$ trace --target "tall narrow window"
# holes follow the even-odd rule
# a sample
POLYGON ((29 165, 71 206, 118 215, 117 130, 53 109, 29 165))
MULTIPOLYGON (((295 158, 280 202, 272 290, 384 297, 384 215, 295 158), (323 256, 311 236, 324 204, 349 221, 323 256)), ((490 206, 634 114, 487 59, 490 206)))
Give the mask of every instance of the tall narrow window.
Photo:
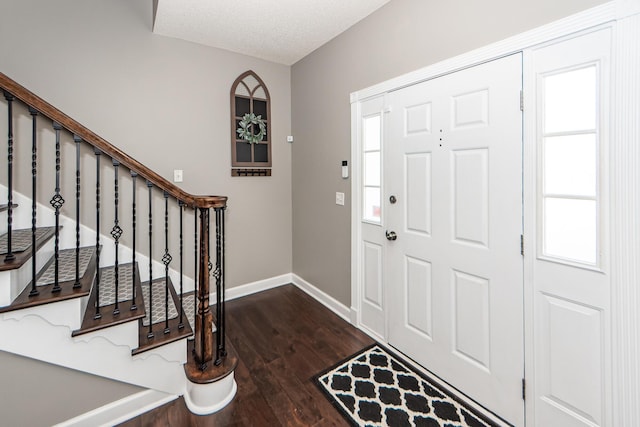
POLYGON ((598 118, 599 114, 598 67, 592 64, 575 69, 563 70, 542 75, 540 85, 542 105, 540 129, 542 154, 540 158, 542 182, 540 195, 542 204, 542 246, 543 256, 595 266, 599 264, 600 193, 599 177, 600 149, 598 118))
POLYGON ((232 176, 270 176, 272 163, 271 150, 270 97, 267 87, 257 74, 252 71, 247 71, 236 79, 231 88, 231 136, 232 176))
POLYGON ((362 123, 363 147, 363 163, 364 167, 363 186, 363 220, 372 222, 381 223, 381 135, 382 123, 380 114, 376 114, 368 117, 364 117, 362 123))

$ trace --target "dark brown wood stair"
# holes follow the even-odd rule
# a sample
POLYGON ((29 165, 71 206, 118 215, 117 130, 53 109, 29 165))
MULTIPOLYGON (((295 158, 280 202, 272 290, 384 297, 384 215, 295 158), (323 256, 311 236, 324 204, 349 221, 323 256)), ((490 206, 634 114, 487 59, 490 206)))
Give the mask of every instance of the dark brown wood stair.
MULTIPOLYGON (((183 315, 182 327, 180 327, 180 300, 169 277, 169 297, 172 299, 177 311, 178 316, 168 321, 168 333, 165 333, 166 328, 166 324, 163 313, 162 319, 156 320, 154 314, 154 322, 151 326, 153 337, 149 338, 149 327, 144 325, 142 318, 139 323, 139 347, 131 351, 133 356, 141 353, 181 339, 187 338, 193 335, 192 329, 186 315, 183 315)), ((163 277, 159 279, 154 279, 153 283, 165 282, 163 277)), ((145 282, 142 286, 149 287, 149 282, 145 282)), ((144 308, 149 312, 149 307, 144 308)))
MULTIPOLYGON (((114 315, 115 303, 106 305, 100 307, 101 318, 95 318, 96 311, 97 289, 94 278, 93 285, 87 306, 85 311, 80 329, 73 331, 71 336, 76 336, 96 331, 113 326, 140 319, 144 317, 146 313, 143 301, 139 270, 136 262, 136 267, 133 271, 135 280, 136 297, 135 302, 136 309, 132 309, 133 304, 131 299, 119 302, 119 313, 114 315)), ((115 286, 113 282, 105 281, 102 280, 108 270, 112 270, 113 266, 109 267, 104 267, 100 269, 101 281, 100 286, 104 289, 115 286)), ((131 283, 127 281, 119 284, 121 291, 126 292, 131 287, 131 283)), ((131 263, 119 264, 119 268, 132 267, 131 263)))
MULTIPOLYGON (((5 254, 0 254, 0 272, 17 269, 21 268, 31 257, 33 252, 30 244, 29 247, 20 251, 12 250, 15 256, 14 260, 7 261, 5 258, 5 254)), ((38 250, 48 242, 54 235, 55 227, 40 227, 38 228, 42 233, 37 236, 36 243, 36 250, 38 250)), ((16 233, 25 229, 18 230, 16 229, 12 231, 12 236, 16 234, 16 233)), ((4 233, 2 237, 6 236, 8 234, 4 233)))
MULTIPOLYGON (((31 281, 12 303, 8 306, 0 308, 0 312, 4 312, 27 308, 89 295, 96 271, 96 255, 94 251, 84 273, 80 279, 80 287, 74 288, 76 278, 58 283, 61 291, 54 293, 52 291, 55 284, 39 285, 37 287, 39 294, 35 296, 30 296, 31 286, 31 281)), ((37 276, 36 282, 40 279, 45 272, 54 262, 54 257, 51 258, 40 271, 37 276)), ((69 251, 75 251, 75 249, 69 249, 69 251)), ((61 264, 60 269, 65 268, 61 264)))
MULTIPOLYGON (((8 210, 9 206, 8 204, 0 204, 0 213, 8 210)), ((18 205, 16 204, 12 204, 12 206, 14 209, 18 207, 18 205)))

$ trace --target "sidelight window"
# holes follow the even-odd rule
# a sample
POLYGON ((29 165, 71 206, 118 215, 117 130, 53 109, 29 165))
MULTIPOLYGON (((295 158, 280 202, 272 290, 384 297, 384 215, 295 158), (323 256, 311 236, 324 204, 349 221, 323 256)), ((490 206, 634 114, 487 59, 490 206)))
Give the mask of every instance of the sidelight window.
POLYGON ((591 64, 578 68, 561 70, 541 76, 539 90, 541 105, 539 128, 541 152, 540 161, 542 181, 540 187, 542 235, 542 255, 564 261, 597 266, 599 262, 600 207, 601 203, 600 184, 600 138, 598 122, 599 111, 598 104, 599 94, 597 65, 591 64))

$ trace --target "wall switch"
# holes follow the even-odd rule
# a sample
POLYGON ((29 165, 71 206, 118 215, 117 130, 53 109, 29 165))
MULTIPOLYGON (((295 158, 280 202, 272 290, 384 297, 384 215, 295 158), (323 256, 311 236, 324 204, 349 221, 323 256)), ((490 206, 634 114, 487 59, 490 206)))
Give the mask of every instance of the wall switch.
POLYGON ((293 143, 294 139, 293 136, 289 135, 288 137, 287 135, 287 142, 292 143, 293 143))
POLYGON ((174 182, 179 183, 179 182, 183 182, 183 170, 174 170, 174 182))
POLYGON ((340 192, 336 192, 336 204, 344 206, 345 202, 345 197, 344 193, 340 192))

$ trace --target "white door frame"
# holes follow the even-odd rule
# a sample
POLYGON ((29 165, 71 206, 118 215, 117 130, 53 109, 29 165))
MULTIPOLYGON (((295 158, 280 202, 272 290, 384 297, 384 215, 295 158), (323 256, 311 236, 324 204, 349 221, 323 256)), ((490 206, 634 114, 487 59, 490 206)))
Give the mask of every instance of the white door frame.
MULTIPOLYGON (((352 178, 351 322, 382 342, 386 342, 386 330, 380 335, 360 326, 360 288, 362 283, 360 218, 362 209, 361 178, 362 171, 359 126, 361 101, 384 95, 390 91, 518 52, 525 54, 534 47, 581 32, 610 27, 614 34, 612 53, 611 147, 609 156, 610 186, 610 249, 612 290, 611 301, 611 328, 607 332, 611 341, 611 379, 612 403, 608 409, 605 426, 640 426, 640 407, 636 404, 640 393, 640 332, 637 327, 640 322, 640 291, 637 287, 637 279, 640 275, 640 223, 636 220, 640 207, 640 130, 632 124, 640 115, 640 84, 636 81, 629 82, 630 76, 640 76, 640 0, 616 0, 484 47, 387 81, 351 94, 352 141, 351 146, 352 178)), ((533 334, 528 312, 525 316, 525 357, 527 388, 532 387, 533 334)), ((533 257, 525 256, 525 308, 532 303, 526 301, 533 286, 533 257)), ((525 170, 535 170, 535 151, 524 149, 525 170)), ((527 425, 535 425, 533 399, 527 399, 526 404, 527 425)), ((524 147, 535 147, 535 135, 525 131, 524 147)), ((530 180, 532 176, 524 176, 525 193, 530 180)), ((524 208, 525 219, 536 214, 524 208)), ((531 87, 526 80, 532 77, 525 74, 524 88, 531 87)), ((530 205, 536 200, 527 200, 530 205)))

